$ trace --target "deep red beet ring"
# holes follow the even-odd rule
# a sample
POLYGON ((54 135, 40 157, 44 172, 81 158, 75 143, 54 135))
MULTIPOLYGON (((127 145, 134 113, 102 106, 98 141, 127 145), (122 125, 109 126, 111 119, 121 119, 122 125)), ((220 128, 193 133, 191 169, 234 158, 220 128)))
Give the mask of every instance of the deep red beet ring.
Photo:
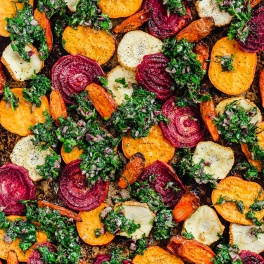
POLYGON ((36 198, 35 192, 35 188, 34 184, 30 178, 28 173, 26 169, 21 166, 16 165, 11 163, 7 163, 9 164, 3 165, 0 169, 0 207, 4 208, 3 212, 8 215, 13 214, 22 215, 25 211, 25 206, 19 202, 22 200, 32 200, 36 198))
POLYGON ((264 50, 264 5, 253 12, 251 18, 247 24, 249 28, 249 34, 244 43, 240 41, 239 44, 240 48, 248 52, 253 52, 253 53, 264 50))
POLYGON ((105 261, 110 261, 111 259, 111 255, 109 254, 98 254, 95 259, 93 263, 94 264, 101 264, 105 261))
POLYGON ((190 148, 196 146, 202 139, 206 131, 206 129, 197 109, 191 106, 177 107, 175 101, 175 97, 172 97, 163 104, 162 109, 162 114, 169 119, 169 123, 161 122, 160 125, 162 129, 164 135, 170 142, 174 147, 181 148, 187 147, 190 148))
POLYGON ((183 16, 173 13, 168 14, 166 8, 163 4, 161 0, 145 0, 145 2, 143 6, 143 8, 150 9, 152 10, 151 17, 149 21, 148 20, 148 25, 149 33, 154 36, 160 39, 164 39, 170 36, 174 35, 178 32, 190 22, 192 18, 190 8, 186 5, 185 5, 187 13, 187 14, 183 16))
POLYGON ((45 246, 51 252, 56 252, 57 250, 57 248, 52 244, 48 242, 42 242, 44 243, 37 244, 28 259, 27 264, 44 264, 46 263, 42 260, 42 256, 41 254, 36 248, 45 246))
POLYGON ((58 195, 65 203, 70 209, 78 211, 90 211, 98 207, 102 203, 106 196, 108 192, 108 182, 100 180, 94 185, 90 189, 88 186, 87 181, 80 168, 81 160, 77 160, 71 162, 65 166, 64 170, 63 170, 60 178, 58 195))
POLYGON ((60 91, 66 103, 73 104, 74 100, 72 97, 73 94, 80 94, 86 87, 88 85, 93 82, 99 83, 98 76, 104 76, 104 73, 100 65, 95 61, 91 59, 81 55, 68 55, 62 57, 53 65, 51 74, 52 82, 53 89, 60 91))
POLYGON ((239 257, 241 258, 243 264, 264 264, 264 260, 263 257, 262 257, 258 254, 247 250, 243 250, 239 253, 239 257))
POLYGON ((145 168, 145 169, 139 180, 145 181, 148 180, 149 182, 149 187, 153 189, 160 194, 164 202, 168 207, 173 208, 179 201, 186 192, 186 188, 185 187, 177 176, 172 167, 165 163, 157 160, 145 168), (168 182, 173 183, 173 187, 180 189, 176 193, 174 189, 168 187, 168 182))
POLYGON ((156 53, 158 54, 145 55, 141 63, 137 66, 136 73, 136 78, 139 85, 145 89, 156 94, 156 98, 163 100, 165 100, 172 96, 171 89, 170 91, 171 85, 171 79, 170 75, 166 71, 168 64, 169 60, 161 53, 156 53))

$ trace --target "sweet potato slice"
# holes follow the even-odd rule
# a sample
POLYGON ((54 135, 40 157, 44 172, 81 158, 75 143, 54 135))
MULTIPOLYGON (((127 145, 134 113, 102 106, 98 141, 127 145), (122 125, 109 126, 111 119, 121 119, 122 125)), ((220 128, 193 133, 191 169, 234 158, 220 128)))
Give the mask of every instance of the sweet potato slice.
POLYGON ((145 158, 140 152, 133 154, 126 165, 124 171, 123 171, 118 183, 118 186, 121 188, 126 188, 128 185, 128 183, 131 184, 135 182, 143 171, 145 166, 145 158))
POLYGON ((253 81, 255 75, 255 71, 257 62, 257 58, 256 53, 251 53, 245 52, 240 49, 237 41, 233 40, 229 41, 227 37, 224 37, 216 42, 212 50, 211 55, 211 61, 209 67, 209 72, 208 72, 210 80, 215 87, 216 88, 226 94, 231 95, 238 95, 248 90, 253 81), (234 56, 234 60, 232 64, 234 68, 234 71, 223 71, 221 64, 217 62, 218 60, 216 56, 230 56, 233 54, 234 56))
POLYGON ((32 110, 32 104, 24 99, 22 92, 22 88, 15 88, 11 89, 15 96, 19 98, 19 103, 18 101, 19 106, 13 111, 11 107, 3 100, 1 100, 0 105, 0 124, 7 130, 13 133, 17 134, 21 136, 28 136, 32 132, 27 128, 36 124, 45 122, 43 115, 44 110, 49 110, 49 105, 47 97, 45 96, 42 97, 42 102, 40 108, 36 107, 32 110))
POLYGON ((101 86, 97 84, 93 83, 91 83, 84 89, 88 91, 88 96, 91 101, 96 109, 99 113, 104 119, 109 119, 114 111, 115 111, 117 106, 115 101, 112 97, 110 93, 109 93, 101 86))
POLYGON ((143 1, 144 0, 110 0, 112 1, 106 0, 100 0, 98 4, 99 8, 101 9, 103 13, 107 14, 110 18, 114 18, 127 17, 132 15, 137 12, 140 8, 143 1))
POLYGON ((177 223, 185 220, 190 217, 191 214, 195 212, 198 207, 199 207, 200 203, 199 197, 194 193, 192 192, 187 192, 181 199, 174 208, 173 211, 173 217, 174 219, 177 223))
POLYGON ((262 107, 264 108, 264 69, 262 69, 261 71, 260 69, 259 80, 259 87, 260 95, 262 103, 262 107))
POLYGON ((133 264, 162 264, 183 264, 184 262, 178 257, 170 253, 162 248, 158 246, 150 246, 152 247, 148 247, 144 252, 143 255, 136 255, 134 259, 133 260, 133 264))
POLYGON ((10 250, 8 253, 7 260, 7 264, 19 264, 19 263, 16 252, 14 250, 10 250))
POLYGON ((122 146, 123 152, 126 158, 130 158, 134 154, 138 152, 142 153, 146 160, 145 166, 149 165, 155 161, 158 160, 168 163, 172 158, 174 154, 175 149, 170 143, 163 135, 162 131, 159 125, 152 126, 152 128, 148 136, 143 138, 135 139, 131 137, 124 137, 122 141, 122 146))
POLYGON ((100 237, 96 237, 95 235, 95 231, 96 229, 104 231, 103 230, 103 224, 100 219, 100 214, 103 209, 109 206, 108 204, 104 203, 103 202, 100 206, 93 210, 88 212, 83 211, 78 214, 81 218, 83 222, 77 222, 76 225, 77 230, 80 237, 83 241, 89 245, 96 246, 106 245, 107 244, 113 240, 115 236, 112 234, 108 232, 103 233, 100 237))
POLYGON ((189 240, 181 236, 177 235, 177 236, 172 237, 169 244, 167 245, 167 249, 171 252, 181 257, 185 260, 192 263, 199 264, 213 264, 213 258, 215 257, 215 253, 213 252, 211 248, 195 240, 189 240))
POLYGON ((214 19, 211 17, 204 17, 190 23, 190 24, 183 29, 176 35, 176 39, 179 40, 185 39, 189 42, 196 42, 204 38, 208 35, 209 35, 212 30, 213 30, 214 24, 214 19))
MULTIPOLYGON (((259 201, 264 199, 264 195, 262 187, 257 183, 248 181, 244 181, 243 179, 234 176, 230 176, 220 181, 216 189, 213 190, 212 195, 212 202, 216 210, 225 220, 229 222, 234 223, 245 225, 252 225, 252 221, 246 218, 246 214, 249 210, 250 205, 254 204, 255 199, 258 197, 259 201), (229 200, 232 199, 238 202, 242 202, 244 206, 243 213, 239 211, 235 203, 236 202, 225 202, 217 204, 221 197, 225 197, 229 200)), ((256 219, 262 219, 264 216, 264 210, 255 212, 256 219)))
POLYGON ((63 160, 66 164, 70 163, 72 161, 80 159, 80 157, 83 152, 83 150, 78 148, 78 147, 73 148, 71 152, 68 153, 64 151, 64 147, 62 145, 61 152, 61 156, 63 160))
POLYGON ((71 54, 74 55, 78 54, 83 55, 98 62, 100 65, 105 63, 111 58, 115 51, 115 41, 112 36, 104 31, 100 30, 96 31, 94 29, 87 27, 79 26, 75 29, 69 26, 63 31, 63 41, 65 50, 71 54))
POLYGON ((67 118, 67 110, 66 105, 61 94, 59 90, 53 90, 50 94, 50 111, 52 119, 55 120, 56 125, 58 126, 59 124, 58 118, 61 117, 67 118))

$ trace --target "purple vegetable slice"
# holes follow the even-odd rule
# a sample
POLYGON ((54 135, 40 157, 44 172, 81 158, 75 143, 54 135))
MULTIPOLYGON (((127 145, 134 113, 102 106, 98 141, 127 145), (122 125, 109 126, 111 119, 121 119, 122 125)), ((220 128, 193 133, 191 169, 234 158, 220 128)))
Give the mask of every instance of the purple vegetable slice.
POLYGON ((102 264, 103 262, 110 261, 111 259, 111 255, 109 254, 98 254, 95 259, 93 263, 94 264, 102 264))
POLYGON ((103 181, 101 180, 97 181, 97 183, 91 187, 88 186, 87 181, 80 168, 81 160, 76 160, 67 164, 64 169, 60 178, 58 195, 65 203, 70 209, 78 211, 90 211, 98 207, 104 200, 108 192, 108 182, 103 181))
POLYGON ((98 76, 104 76, 104 73, 100 65, 95 61, 91 59, 81 55, 68 55, 60 58, 53 66, 51 75, 52 79, 52 83, 53 89, 60 91, 66 103, 73 104, 74 100, 72 97, 73 94, 80 94, 90 83, 94 82, 100 84, 98 76))
POLYGON ((139 85, 145 89, 156 94, 156 98, 163 100, 165 100, 172 96, 172 94, 170 90, 171 86, 171 79, 170 75, 166 71, 168 64, 169 60, 161 53, 156 53, 158 54, 145 55, 142 62, 137 66, 136 74, 136 78, 139 85))
POLYGON ((10 163, 3 165, 0 169, 0 206, 5 214, 10 215, 12 214, 21 215, 25 212, 25 206, 19 202, 22 200, 32 200, 36 198, 35 191, 35 186, 30 178, 26 169, 20 166, 10 163))
POLYGON ((160 194, 164 202, 168 207, 173 208, 178 203, 182 196, 186 193, 186 189, 174 171, 172 167, 165 163, 161 161, 157 160, 145 168, 145 169, 139 180, 144 181, 148 180, 150 188, 154 189, 156 192, 160 194), (175 188, 179 189, 176 193, 175 188), (174 186, 172 188, 168 186, 174 186))
POLYGON ((164 4, 163 6, 163 1, 159 0, 146 0, 143 6, 143 8, 147 9, 151 9, 152 11, 150 20, 148 22, 148 29, 150 34, 160 39, 164 39, 170 36, 174 35, 178 32, 190 22, 192 18, 191 13, 189 7, 185 4, 187 14, 183 16, 173 13, 168 13, 166 8, 164 4))
POLYGON ((163 104, 162 109, 162 114, 169 119, 169 123, 161 122, 160 125, 162 129, 164 135, 170 142, 174 147, 181 148, 187 147, 190 148, 196 146, 202 139, 206 131, 205 126, 199 114, 198 109, 192 106, 177 107, 175 101, 175 97, 172 97, 163 104))
POLYGON ((241 259, 243 264, 264 264, 264 260, 263 257, 262 257, 258 254, 257 253, 246 250, 242 250, 239 254, 239 256, 241 259))
POLYGON ((28 264, 45 264, 44 260, 42 260, 42 256, 41 254, 36 248, 43 247, 47 247, 47 249, 51 252, 55 252, 57 251, 56 247, 52 244, 48 242, 42 242, 44 243, 37 244, 35 247, 35 248, 29 257, 27 263, 28 264))
POLYGON ((263 6, 253 12, 252 15, 251 19, 248 21, 247 25, 249 28, 249 33, 244 44, 241 40, 239 43, 240 48, 244 50, 245 51, 254 53, 260 51, 264 50, 264 6, 263 6))

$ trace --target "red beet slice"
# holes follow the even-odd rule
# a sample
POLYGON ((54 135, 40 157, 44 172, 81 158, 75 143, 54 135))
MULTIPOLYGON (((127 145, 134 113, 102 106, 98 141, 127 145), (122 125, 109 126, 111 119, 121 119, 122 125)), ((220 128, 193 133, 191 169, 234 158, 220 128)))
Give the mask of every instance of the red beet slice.
MULTIPOLYGON (((35 248, 31 254, 28 259, 27 264, 44 264, 46 263, 42 260, 42 256, 41 253, 37 250, 35 248)), ((52 244, 48 242, 44 242, 39 244, 38 244, 34 247, 36 248, 45 246, 46 247, 47 247, 50 252, 55 252, 57 251, 56 247, 52 244)))
POLYGON ((56 89, 60 91, 66 103, 73 104, 75 100, 72 98, 72 94, 80 94, 85 89, 87 85, 93 82, 100 83, 97 76, 104 76, 104 72, 100 66, 97 62, 91 59, 81 55, 69 55, 61 57, 54 65, 53 64, 51 78, 52 76, 52 83, 53 89, 56 89))
POLYGON ((163 104, 162 109, 162 114, 169 119, 168 126, 165 122, 161 122, 160 125, 162 129, 164 135, 170 142, 174 147, 181 148, 187 147, 190 148, 196 146, 202 139, 206 131, 206 129, 197 109, 191 106, 177 107, 175 101, 175 97, 172 97, 163 104))
POLYGON ((249 52, 253 52, 253 53, 264 50, 264 6, 263 6, 253 12, 251 18, 247 24, 249 28, 249 34, 244 43, 240 41, 239 44, 241 48, 245 51, 249 52))
POLYGON ((105 261, 110 261, 111 259, 111 255, 109 254, 98 254, 95 259, 93 263, 94 264, 101 264, 105 261))
POLYGON ((12 214, 22 215, 25 211, 25 205, 21 204, 19 200, 31 200, 36 198, 35 193, 35 187, 33 183, 28 174, 27 170, 21 166, 16 165, 11 163, 7 163, 9 164, 3 165, 0 169, 0 207, 5 209, 2 211, 9 215, 12 214))
POLYGON ((66 165, 64 169, 60 178, 58 195, 66 204, 70 209, 78 211, 90 211, 98 207, 102 203, 106 196, 108 192, 108 183, 101 180, 94 185, 90 188, 88 186, 87 181, 80 168, 81 160, 76 160, 66 165))
POLYGON ((174 171, 171 166, 161 161, 157 160, 145 168, 144 173, 140 176, 140 180, 144 181, 149 180, 149 187, 153 189, 162 196, 163 201, 167 206, 172 208, 178 203, 182 196, 186 193, 186 189, 174 171), (179 189, 176 193, 175 189, 168 187, 168 182, 173 183, 173 187, 179 189), (151 176, 155 174, 155 177, 151 176))
POLYGON ((145 55, 142 62, 137 66, 136 74, 136 78, 140 86, 147 90, 156 94, 156 98, 163 100, 168 99, 172 94, 170 90, 171 86, 171 79, 170 75, 166 71, 168 64, 169 60, 161 53, 156 53, 158 54, 145 55))
POLYGON ((149 33, 154 36, 160 39, 164 39, 170 36, 174 35, 178 32, 190 22, 192 18, 190 8, 186 5, 185 4, 186 8, 187 14, 183 16, 173 13, 168 13, 166 8, 164 4, 163 6, 162 0, 146 0, 144 4, 143 8, 150 9, 152 10, 152 12, 150 20, 148 21, 148 25, 149 33))
POLYGON ((241 258, 243 264, 264 264, 264 259, 258 254, 247 250, 243 250, 239 253, 239 257, 241 258))

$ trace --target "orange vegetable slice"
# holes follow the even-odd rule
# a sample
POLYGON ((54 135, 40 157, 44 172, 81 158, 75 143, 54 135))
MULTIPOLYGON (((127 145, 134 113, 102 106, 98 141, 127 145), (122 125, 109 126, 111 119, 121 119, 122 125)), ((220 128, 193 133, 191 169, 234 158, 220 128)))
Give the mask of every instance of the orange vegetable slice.
POLYGON ((32 104, 24 99, 22 92, 23 88, 14 88, 10 90, 15 94, 15 96, 19 98, 19 103, 18 101, 19 106, 13 111, 11 107, 3 100, 1 100, 0 105, 0 124, 7 130, 15 134, 22 136, 26 136, 32 133, 28 128, 36 124, 45 122, 43 115, 43 113, 45 110, 49 111, 49 105, 47 97, 45 96, 42 97, 41 102, 42 102, 40 107, 35 107, 32 110, 32 104))
POLYGON ((59 125, 58 117, 62 117, 66 118, 67 116, 67 110, 66 105, 61 94, 59 90, 53 90, 50 94, 50 110, 52 119, 55 120, 56 125, 59 125))
POLYGON ((74 147, 71 152, 68 153, 64 151, 64 147, 62 145, 61 152, 61 156, 63 160, 66 164, 70 163, 72 161, 80 159, 80 157, 83 152, 83 150, 78 148, 79 147, 74 147))
POLYGON ((16 252, 14 250, 10 250, 8 253, 7 262, 7 264, 19 264, 19 263, 16 252))
POLYGON ((255 75, 255 71, 257 62, 257 57, 256 53, 250 53, 242 51, 239 47, 238 42, 234 40, 229 40, 226 36, 216 42, 212 50, 211 55, 211 61, 209 67, 209 72, 208 72, 210 80, 215 87, 219 90, 229 95, 238 95, 248 90, 253 81, 255 75), (223 71, 220 63, 214 62, 217 61, 216 56, 231 56, 232 53, 234 55, 234 59, 233 63, 234 71, 223 71))

